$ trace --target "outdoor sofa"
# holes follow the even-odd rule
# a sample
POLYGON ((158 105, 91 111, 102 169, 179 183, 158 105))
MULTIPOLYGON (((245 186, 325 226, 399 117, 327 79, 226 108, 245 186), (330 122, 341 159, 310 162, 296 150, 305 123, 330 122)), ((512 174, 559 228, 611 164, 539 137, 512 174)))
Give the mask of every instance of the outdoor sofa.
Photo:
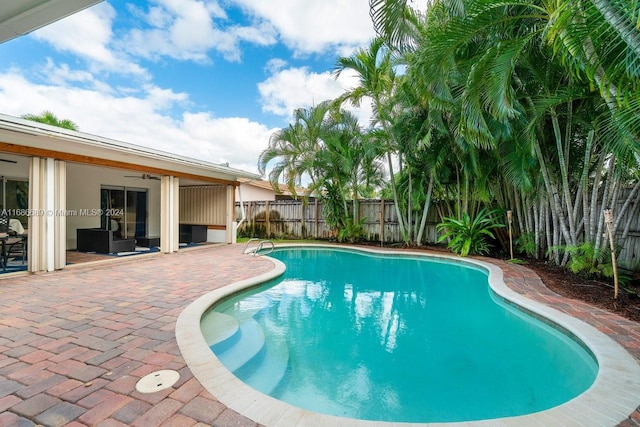
POLYGON ((83 252, 92 252, 108 254, 109 253, 128 252, 135 251, 136 243, 134 238, 120 238, 115 236, 113 230, 107 230, 99 228, 91 228, 87 229, 77 229, 77 250, 83 252))

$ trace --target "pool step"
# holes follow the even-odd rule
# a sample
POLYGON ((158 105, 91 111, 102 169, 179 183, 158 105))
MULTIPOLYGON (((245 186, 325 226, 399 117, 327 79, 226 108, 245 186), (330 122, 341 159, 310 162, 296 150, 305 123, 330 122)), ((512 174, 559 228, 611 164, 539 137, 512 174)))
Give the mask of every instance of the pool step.
POLYGON ((220 360, 229 370, 233 372, 240 368, 250 361, 257 355, 258 355, 265 345, 265 338, 264 333, 260 325, 254 319, 245 319, 240 325, 237 333, 229 339, 212 346, 211 348, 220 360), (226 345, 230 339, 239 336, 235 345, 230 346, 226 345))
POLYGON ((234 373, 250 386, 266 394, 273 392, 283 379, 287 371, 289 360, 289 350, 287 344, 282 339, 266 340, 264 332, 260 324, 255 320, 254 316, 260 317, 260 311, 269 306, 269 298, 257 295, 248 298, 242 302, 240 313, 235 313, 238 317, 218 312, 208 312, 201 323, 201 330, 209 346, 227 369, 234 373))
POLYGON ((273 340, 267 339, 263 357, 257 362, 255 367, 250 363, 245 367, 253 369, 253 373, 246 376, 242 375, 243 381, 252 387, 264 393, 269 394, 274 391, 284 377, 288 368, 289 358, 289 350, 286 342, 279 340, 273 340))
POLYGON ((209 348, 223 342, 229 340, 237 334, 239 330, 239 322, 235 317, 221 313, 212 311, 206 314, 201 323, 201 330, 209 348))

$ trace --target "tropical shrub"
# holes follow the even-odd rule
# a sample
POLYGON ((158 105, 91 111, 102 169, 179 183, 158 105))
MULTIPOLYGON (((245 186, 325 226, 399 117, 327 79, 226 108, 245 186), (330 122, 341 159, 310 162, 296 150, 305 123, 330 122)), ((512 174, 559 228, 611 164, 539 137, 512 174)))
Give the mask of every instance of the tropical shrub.
POLYGON ((536 245, 534 233, 523 233, 515 240, 516 250, 519 254, 524 254, 529 257, 536 257, 536 245))
POLYGON ((491 246, 487 239, 494 239, 495 237, 491 229, 505 227, 505 225, 494 221, 497 210, 491 210, 481 209, 472 221, 468 213, 464 213, 461 219, 447 217, 443 218, 443 222, 436 226, 437 231, 445 233, 439 237, 438 242, 448 240, 447 247, 455 253, 462 256, 466 256, 472 254, 483 255, 488 253, 491 246))
POLYGON ((330 182, 326 182, 325 187, 323 203, 323 216, 328 227, 336 233, 343 225, 348 217, 348 212, 345 206, 343 198, 338 187, 330 182))
POLYGON ((352 243, 365 237, 366 233, 364 227, 364 223, 367 218, 363 218, 357 222, 350 218, 345 218, 343 225, 338 230, 337 238, 339 242, 347 241, 352 243))
MULTIPOLYGON (((586 241, 579 245, 575 245, 564 246, 560 248, 565 250, 569 256, 569 260, 566 267, 572 272, 587 278, 603 278, 612 279, 614 276, 614 271, 613 264, 611 260, 611 251, 609 247, 603 247, 596 249, 595 244, 590 241, 586 241)), ((630 277, 623 273, 619 273, 619 282, 624 285, 630 281, 630 277)))

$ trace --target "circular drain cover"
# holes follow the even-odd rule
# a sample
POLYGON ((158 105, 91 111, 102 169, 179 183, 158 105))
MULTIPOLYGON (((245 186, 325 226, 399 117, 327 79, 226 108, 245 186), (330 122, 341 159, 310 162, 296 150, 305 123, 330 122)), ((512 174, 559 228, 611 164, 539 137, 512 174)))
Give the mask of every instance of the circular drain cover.
POLYGON ((136 390, 142 393, 150 393, 160 391, 169 388, 177 382, 180 376, 178 372, 173 370, 161 370, 159 371, 153 372, 141 378, 136 385, 136 390))

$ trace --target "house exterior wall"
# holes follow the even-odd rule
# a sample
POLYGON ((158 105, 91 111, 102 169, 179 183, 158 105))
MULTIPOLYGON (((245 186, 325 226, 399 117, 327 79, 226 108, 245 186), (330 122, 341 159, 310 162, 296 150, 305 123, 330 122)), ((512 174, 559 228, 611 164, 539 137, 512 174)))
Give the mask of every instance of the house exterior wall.
POLYGON ((196 186, 192 187, 181 187, 179 201, 180 206, 179 217, 179 222, 187 224, 199 224, 211 226, 225 226, 227 212, 226 199, 226 186, 196 186))
MULTIPOLYGON (((147 189, 147 209, 148 215, 147 232, 148 236, 160 236, 160 181, 152 180, 143 180, 131 178, 124 178, 113 173, 113 169, 80 164, 68 163, 67 168, 67 225, 67 249, 76 249, 76 228, 100 228, 100 214, 91 214, 96 210, 100 209, 101 189, 102 185, 139 189, 147 189), (88 210, 90 214, 80 214, 88 210)), ((131 175, 138 175, 134 171, 131 175)))
MULTIPOLYGON (((261 188, 248 184, 241 184, 239 187, 241 192, 242 200, 243 202, 254 201, 271 201, 276 200, 275 191, 261 188)), ((240 196, 238 193, 238 189, 236 189, 236 201, 240 201, 240 196)))

